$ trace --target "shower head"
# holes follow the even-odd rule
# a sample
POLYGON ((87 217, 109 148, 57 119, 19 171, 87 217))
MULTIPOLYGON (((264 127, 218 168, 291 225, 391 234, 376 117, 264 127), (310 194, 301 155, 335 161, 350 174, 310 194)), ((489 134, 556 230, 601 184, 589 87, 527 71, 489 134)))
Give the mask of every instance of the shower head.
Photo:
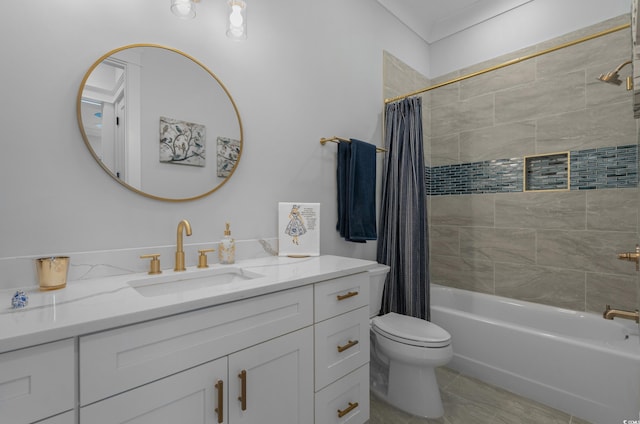
POLYGON ((617 85, 621 85, 623 81, 619 79, 619 75, 617 71, 613 71, 605 74, 601 74, 597 79, 601 81, 617 85))
POLYGON ((619 71, 625 66, 632 63, 630 60, 621 64, 614 70, 605 74, 601 74, 597 79, 601 81, 617 85, 621 85, 622 81, 619 77, 619 71))

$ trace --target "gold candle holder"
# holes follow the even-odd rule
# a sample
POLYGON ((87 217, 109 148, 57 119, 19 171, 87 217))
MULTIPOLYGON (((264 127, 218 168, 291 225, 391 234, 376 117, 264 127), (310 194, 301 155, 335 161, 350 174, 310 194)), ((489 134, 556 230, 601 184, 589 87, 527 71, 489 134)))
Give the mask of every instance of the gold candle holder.
POLYGON ((63 288, 66 286, 66 282, 70 258, 65 256, 56 256, 52 257, 36 258, 36 266, 39 282, 40 290, 54 290, 63 288))

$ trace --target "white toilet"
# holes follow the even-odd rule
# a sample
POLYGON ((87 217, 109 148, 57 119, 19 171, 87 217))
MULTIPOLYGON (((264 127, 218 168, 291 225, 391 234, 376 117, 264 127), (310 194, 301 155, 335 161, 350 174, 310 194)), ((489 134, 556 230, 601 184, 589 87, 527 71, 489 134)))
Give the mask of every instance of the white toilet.
POLYGON ((444 412, 434 368, 447 364, 451 359, 453 354, 450 334, 439 326, 425 320, 393 313, 377 316, 380 311, 385 280, 389 267, 384 264, 369 270, 370 281, 371 382, 370 387, 372 392, 394 406, 413 415, 430 418, 437 418, 443 416, 444 412))

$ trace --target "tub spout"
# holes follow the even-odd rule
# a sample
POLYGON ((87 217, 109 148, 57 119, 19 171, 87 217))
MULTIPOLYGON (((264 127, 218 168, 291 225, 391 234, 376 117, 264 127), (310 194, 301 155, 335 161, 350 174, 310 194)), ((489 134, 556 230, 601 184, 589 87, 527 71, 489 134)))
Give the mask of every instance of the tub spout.
POLYGON ((616 317, 633 320, 638 324, 640 320, 639 311, 637 310, 633 311, 629 311, 616 309, 610 309, 610 305, 606 305, 606 308, 603 314, 603 318, 607 319, 612 320, 616 317))

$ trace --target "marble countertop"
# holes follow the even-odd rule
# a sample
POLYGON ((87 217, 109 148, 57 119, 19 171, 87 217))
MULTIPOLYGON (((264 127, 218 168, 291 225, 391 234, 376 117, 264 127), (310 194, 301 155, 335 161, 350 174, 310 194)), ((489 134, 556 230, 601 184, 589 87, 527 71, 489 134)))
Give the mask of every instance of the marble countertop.
POLYGON ((12 310, 11 299, 16 290, 0 290, 0 353, 21 348, 153 319, 275 292, 364 271, 376 266, 376 262, 365 260, 334 256, 320 256, 304 258, 272 257, 240 261, 233 265, 212 265, 207 269, 189 268, 183 272, 165 271, 156 277, 166 279, 174 275, 184 278, 191 278, 215 269, 238 268, 261 276, 256 278, 237 282, 224 283, 154 296, 143 296, 130 283, 155 277, 144 273, 139 273, 83 280, 69 281, 64 289, 52 291, 40 291, 36 288, 28 290, 29 302, 25 308, 12 310))

